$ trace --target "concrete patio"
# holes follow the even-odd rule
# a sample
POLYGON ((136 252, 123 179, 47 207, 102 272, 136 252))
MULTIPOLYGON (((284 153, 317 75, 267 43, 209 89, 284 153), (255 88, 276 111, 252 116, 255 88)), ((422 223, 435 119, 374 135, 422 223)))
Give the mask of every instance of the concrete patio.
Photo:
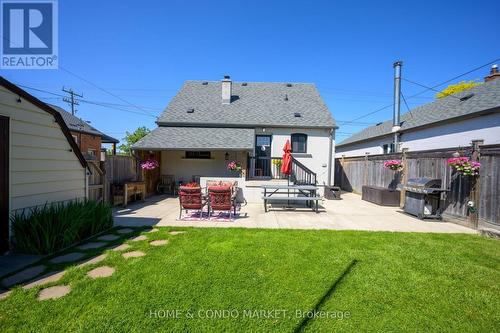
POLYGON ((472 229, 452 223, 427 220, 423 221, 403 213, 401 209, 392 207, 382 207, 368 202, 362 201, 360 196, 352 193, 345 193, 340 201, 332 201, 324 200, 321 204, 320 213, 316 214, 306 207, 294 210, 284 210, 279 206, 273 207, 270 212, 264 213, 263 204, 250 203, 242 207, 239 217, 231 222, 203 221, 178 221, 179 207, 178 198, 159 196, 150 197, 145 202, 132 204, 125 208, 116 209, 114 213, 115 224, 122 226, 179 226, 202 227, 229 227, 254 228, 312 229, 351 230, 447 233, 477 233, 472 229))

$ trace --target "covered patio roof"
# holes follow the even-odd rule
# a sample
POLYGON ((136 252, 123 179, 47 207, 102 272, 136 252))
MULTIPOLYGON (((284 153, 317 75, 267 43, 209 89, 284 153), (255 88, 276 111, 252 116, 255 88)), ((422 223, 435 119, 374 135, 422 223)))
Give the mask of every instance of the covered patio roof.
POLYGON ((253 128, 240 128, 178 127, 162 127, 160 126, 132 146, 133 150, 230 150, 248 150, 250 151, 254 149, 255 131, 253 128))

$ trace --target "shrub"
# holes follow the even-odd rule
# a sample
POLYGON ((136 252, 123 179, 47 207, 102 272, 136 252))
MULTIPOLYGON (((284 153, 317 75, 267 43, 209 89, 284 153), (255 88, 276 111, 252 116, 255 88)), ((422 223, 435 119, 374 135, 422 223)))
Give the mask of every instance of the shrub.
POLYGON ((109 228, 113 226, 112 209, 109 204, 86 200, 84 201, 74 201, 67 203, 61 203, 39 207, 30 210, 28 215, 26 211, 13 215, 11 219, 15 240, 14 245, 16 252, 39 254, 50 254, 67 247, 93 235, 109 228))

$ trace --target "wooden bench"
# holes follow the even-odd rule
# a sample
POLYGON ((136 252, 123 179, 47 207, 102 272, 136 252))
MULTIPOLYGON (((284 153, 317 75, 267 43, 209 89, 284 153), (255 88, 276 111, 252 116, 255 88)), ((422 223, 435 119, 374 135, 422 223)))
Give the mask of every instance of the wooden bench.
POLYGON ((288 201, 301 202, 310 202, 314 201, 314 204, 312 208, 317 214, 319 211, 319 200, 321 200, 321 197, 315 196, 311 197, 299 196, 301 197, 291 196, 292 197, 284 196, 262 196, 264 203, 265 212, 267 212, 267 203, 271 201, 285 201, 290 202, 288 201))

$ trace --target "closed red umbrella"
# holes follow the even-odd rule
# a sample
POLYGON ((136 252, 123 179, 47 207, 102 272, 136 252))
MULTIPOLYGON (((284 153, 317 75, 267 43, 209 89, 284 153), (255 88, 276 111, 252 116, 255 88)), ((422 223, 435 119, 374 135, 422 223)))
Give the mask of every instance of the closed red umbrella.
POLYGON ((291 145, 289 140, 288 139, 283 149, 284 153, 282 158, 281 173, 286 175, 290 175, 292 171, 292 164, 291 145))

